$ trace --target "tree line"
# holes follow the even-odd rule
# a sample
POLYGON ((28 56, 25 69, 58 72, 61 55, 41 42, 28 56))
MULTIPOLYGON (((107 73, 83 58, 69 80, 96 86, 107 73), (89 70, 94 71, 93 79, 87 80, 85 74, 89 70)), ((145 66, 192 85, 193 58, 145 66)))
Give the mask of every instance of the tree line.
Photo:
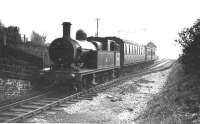
MULTIPOLYGON (((6 37, 6 44, 9 45, 15 45, 17 43, 23 43, 23 41, 21 37, 20 30, 20 28, 16 26, 10 26, 6 27, 0 20, 0 39, 1 43, 6 37)), ((44 34, 42 35, 36 32, 37 31, 32 31, 30 38, 30 41, 27 42, 34 45, 38 45, 42 46, 46 45, 46 39, 48 37, 44 34)))
POLYGON ((180 61, 184 66, 186 73, 196 73, 200 74, 200 19, 197 19, 191 27, 185 28, 182 31, 178 33, 179 38, 176 40, 175 41, 181 45, 183 54, 182 55, 179 59, 180 61))

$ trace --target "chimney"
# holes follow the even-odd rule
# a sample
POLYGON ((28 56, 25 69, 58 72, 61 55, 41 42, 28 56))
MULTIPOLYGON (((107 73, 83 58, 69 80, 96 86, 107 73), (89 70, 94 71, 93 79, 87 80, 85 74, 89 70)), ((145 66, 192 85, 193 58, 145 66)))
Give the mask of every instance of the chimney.
POLYGON ((69 22, 63 22, 63 38, 66 39, 70 39, 71 38, 70 35, 70 31, 71 23, 69 22))

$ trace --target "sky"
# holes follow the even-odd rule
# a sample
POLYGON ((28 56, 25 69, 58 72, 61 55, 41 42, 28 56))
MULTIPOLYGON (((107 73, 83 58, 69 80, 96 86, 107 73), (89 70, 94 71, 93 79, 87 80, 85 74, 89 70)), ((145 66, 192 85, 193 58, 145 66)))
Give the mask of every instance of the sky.
POLYGON ((47 35, 47 42, 51 42, 54 39, 62 36, 62 22, 72 22, 71 33, 71 37, 75 39, 75 34, 78 29, 82 29, 86 32, 88 36, 94 36, 96 32, 96 18, 100 18, 99 23, 99 36, 116 36, 120 37, 124 39, 132 40, 140 44, 146 44, 150 41, 154 42, 157 47, 157 53, 160 58, 167 58, 176 59, 181 52, 180 46, 173 41, 178 38, 178 34, 182 29, 186 27, 190 27, 200 16, 200 9, 198 0, 0 0, 0 19, 5 26, 13 25, 20 27, 20 33, 30 37, 30 35, 33 30, 41 34, 47 35))

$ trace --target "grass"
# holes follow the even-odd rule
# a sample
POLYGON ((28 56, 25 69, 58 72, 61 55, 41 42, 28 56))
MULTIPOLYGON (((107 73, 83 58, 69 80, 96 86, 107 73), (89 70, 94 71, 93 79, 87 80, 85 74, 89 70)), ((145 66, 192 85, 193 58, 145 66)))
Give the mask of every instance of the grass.
POLYGON ((177 62, 174 64, 166 82, 162 92, 159 94, 155 95, 155 96, 152 100, 148 102, 148 106, 147 108, 141 116, 136 119, 137 122, 143 124, 185 124, 200 123, 200 92, 200 87, 199 76, 195 74, 187 74, 184 72, 183 65, 177 62))

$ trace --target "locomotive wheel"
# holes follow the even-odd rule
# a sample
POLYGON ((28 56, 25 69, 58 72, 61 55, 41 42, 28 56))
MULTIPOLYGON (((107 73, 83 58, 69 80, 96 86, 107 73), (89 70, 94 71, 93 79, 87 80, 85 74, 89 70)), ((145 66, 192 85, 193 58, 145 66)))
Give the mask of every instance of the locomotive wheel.
POLYGON ((73 82, 72 86, 75 92, 81 91, 80 90, 79 86, 78 83, 79 85, 78 81, 74 81, 76 82, 73 82))
POLYGON ((75 89, 77 91, 81 91, 83 88, 82 81, 76 81, 75 86, 74 90, 75 89))
POLYGON ((109 71, 105 73, 106 80, 104 81, 107 82, 109 81, 112 80, 112 71, 109 71))
POLYGON ((83 77, 82 83, 83 85, 83 89, 87 89, 88 88, 87 83, 87 77, 83 77))
POLYGON ((87 80, 86 77, 83 77, 82 80, 79 81, 75 81, 75 85, 73 86, 76 91, 80 91, 86 89, 87 89, 86 84, 87 84, 87 80))
POLYGON ((96 84, 95 79, 97 78, 91 74, 92 75, 88 75, 87 78, 87 87, 90 88, 96 84), (93 78, 94 78, 94 79, 93 80, 93 78), (93 81, 94 81, 94 82, 93 83, 93 81))
POLYGON ((98 74, 96 77, 96 83, 99 84, 101 83, 100 76, 98 74))

